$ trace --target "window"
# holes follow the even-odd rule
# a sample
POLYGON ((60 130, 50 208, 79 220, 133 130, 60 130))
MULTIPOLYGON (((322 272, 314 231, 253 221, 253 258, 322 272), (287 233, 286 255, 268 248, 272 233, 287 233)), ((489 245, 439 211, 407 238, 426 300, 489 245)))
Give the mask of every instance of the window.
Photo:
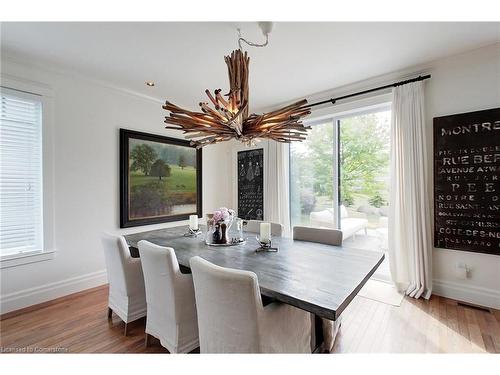
MULTIPOLYGON (((385 252, 388 250, 388 227, 390 139, 389 140, 391 112, 388 102, 365 107, 355 108, 338 115, 328 116, 306 122, 311 128, 305 141, 290 144, 290 216, 291 226, 306 226, 335 229, 340 229, 343 233, 343 242, 345 246, 385 252)), ((377 278, 385 280, 389 278, 388 262, 384 263, 377 271, 377 278)))
POLYGON ((311 127, 305 141, 301 142, 291 143, 290 148, 290 213, 292 226, 318 226, 335 228, 334 211, 336 191, 334 172, 335 158, 335 148, 334 141, 336 137, 332 119, 319 122, 308 123, 311 127), (316 213, 323 212, 323 216, 316 213))
POLYGON ((0 145, 0 254, 2 258, 8 258, 27 255, 43 251, 43 234, 42 153, 42 102, 39 96, 1 87, 0 145))

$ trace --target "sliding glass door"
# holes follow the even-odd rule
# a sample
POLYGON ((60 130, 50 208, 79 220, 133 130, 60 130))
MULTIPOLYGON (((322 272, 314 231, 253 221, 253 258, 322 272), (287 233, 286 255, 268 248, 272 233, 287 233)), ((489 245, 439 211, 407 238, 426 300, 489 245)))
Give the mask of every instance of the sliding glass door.
MULTIPOLYGON (((339 149, 339 227, 343 233, 343 242, 345 246, 382 252, 387 254, 388 246, 388 214, 390 178, 389 172, 390 150, 390 121, 391 113, 389 108, 380 108, 377 112, 372 111, 338 119, 339 149)), ((382 279, 389 279, 389 272, 388 259, 378 268, 376 276, 382 279)))
MULTIPOLYGON (((290 209, 292 226, 301 225, 342 230, 345 246, 383 252, 387 252, 388 235, 388 212, 390 179, 389 172, 390 148, 390 105, 385 105, 356 111, 339 116, 308 123, 312 128, 305 142, 290 144, 290 209)), ((378 269, 377 278, 389 279, 388 260, 378 269)))
POLYGON ((290 147, 290 210, 292 226, 310 226, 332 228, 337 228, 336 211, 336 196, 337 187, 335 182, 336 178, 336 127, 330 118, 329 120, 309 124, 313 127, 308 133, 306 141, 292 143, 290 147))

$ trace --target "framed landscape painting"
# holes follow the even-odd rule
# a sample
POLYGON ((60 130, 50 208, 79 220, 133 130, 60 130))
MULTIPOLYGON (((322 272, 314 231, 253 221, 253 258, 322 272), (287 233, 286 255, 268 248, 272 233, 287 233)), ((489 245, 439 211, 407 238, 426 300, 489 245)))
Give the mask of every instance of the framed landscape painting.
POLYGON ((144 133, 120 128, 120 228, 182 220, 187 220, 191 214, 202 215, 202 150, 191 146, 189 141, 144 133))

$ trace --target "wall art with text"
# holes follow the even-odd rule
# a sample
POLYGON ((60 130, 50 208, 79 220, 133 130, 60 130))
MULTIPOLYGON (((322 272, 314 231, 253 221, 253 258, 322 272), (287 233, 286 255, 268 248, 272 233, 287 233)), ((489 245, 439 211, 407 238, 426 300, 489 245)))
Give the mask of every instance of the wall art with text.
POLYGON ((434 118, 434 247, 500 255, 500 108, 434 118))

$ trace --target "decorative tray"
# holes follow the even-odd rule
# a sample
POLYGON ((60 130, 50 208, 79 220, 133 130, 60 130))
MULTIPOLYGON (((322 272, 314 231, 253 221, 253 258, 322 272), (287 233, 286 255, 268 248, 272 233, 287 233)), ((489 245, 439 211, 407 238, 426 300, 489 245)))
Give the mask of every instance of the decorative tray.
POLYGON ((225 244, 207 243, 205 243, 209 246, 221 247, 236 246, 246 244, 246 240, 244 239, 237 239, 225 244))

